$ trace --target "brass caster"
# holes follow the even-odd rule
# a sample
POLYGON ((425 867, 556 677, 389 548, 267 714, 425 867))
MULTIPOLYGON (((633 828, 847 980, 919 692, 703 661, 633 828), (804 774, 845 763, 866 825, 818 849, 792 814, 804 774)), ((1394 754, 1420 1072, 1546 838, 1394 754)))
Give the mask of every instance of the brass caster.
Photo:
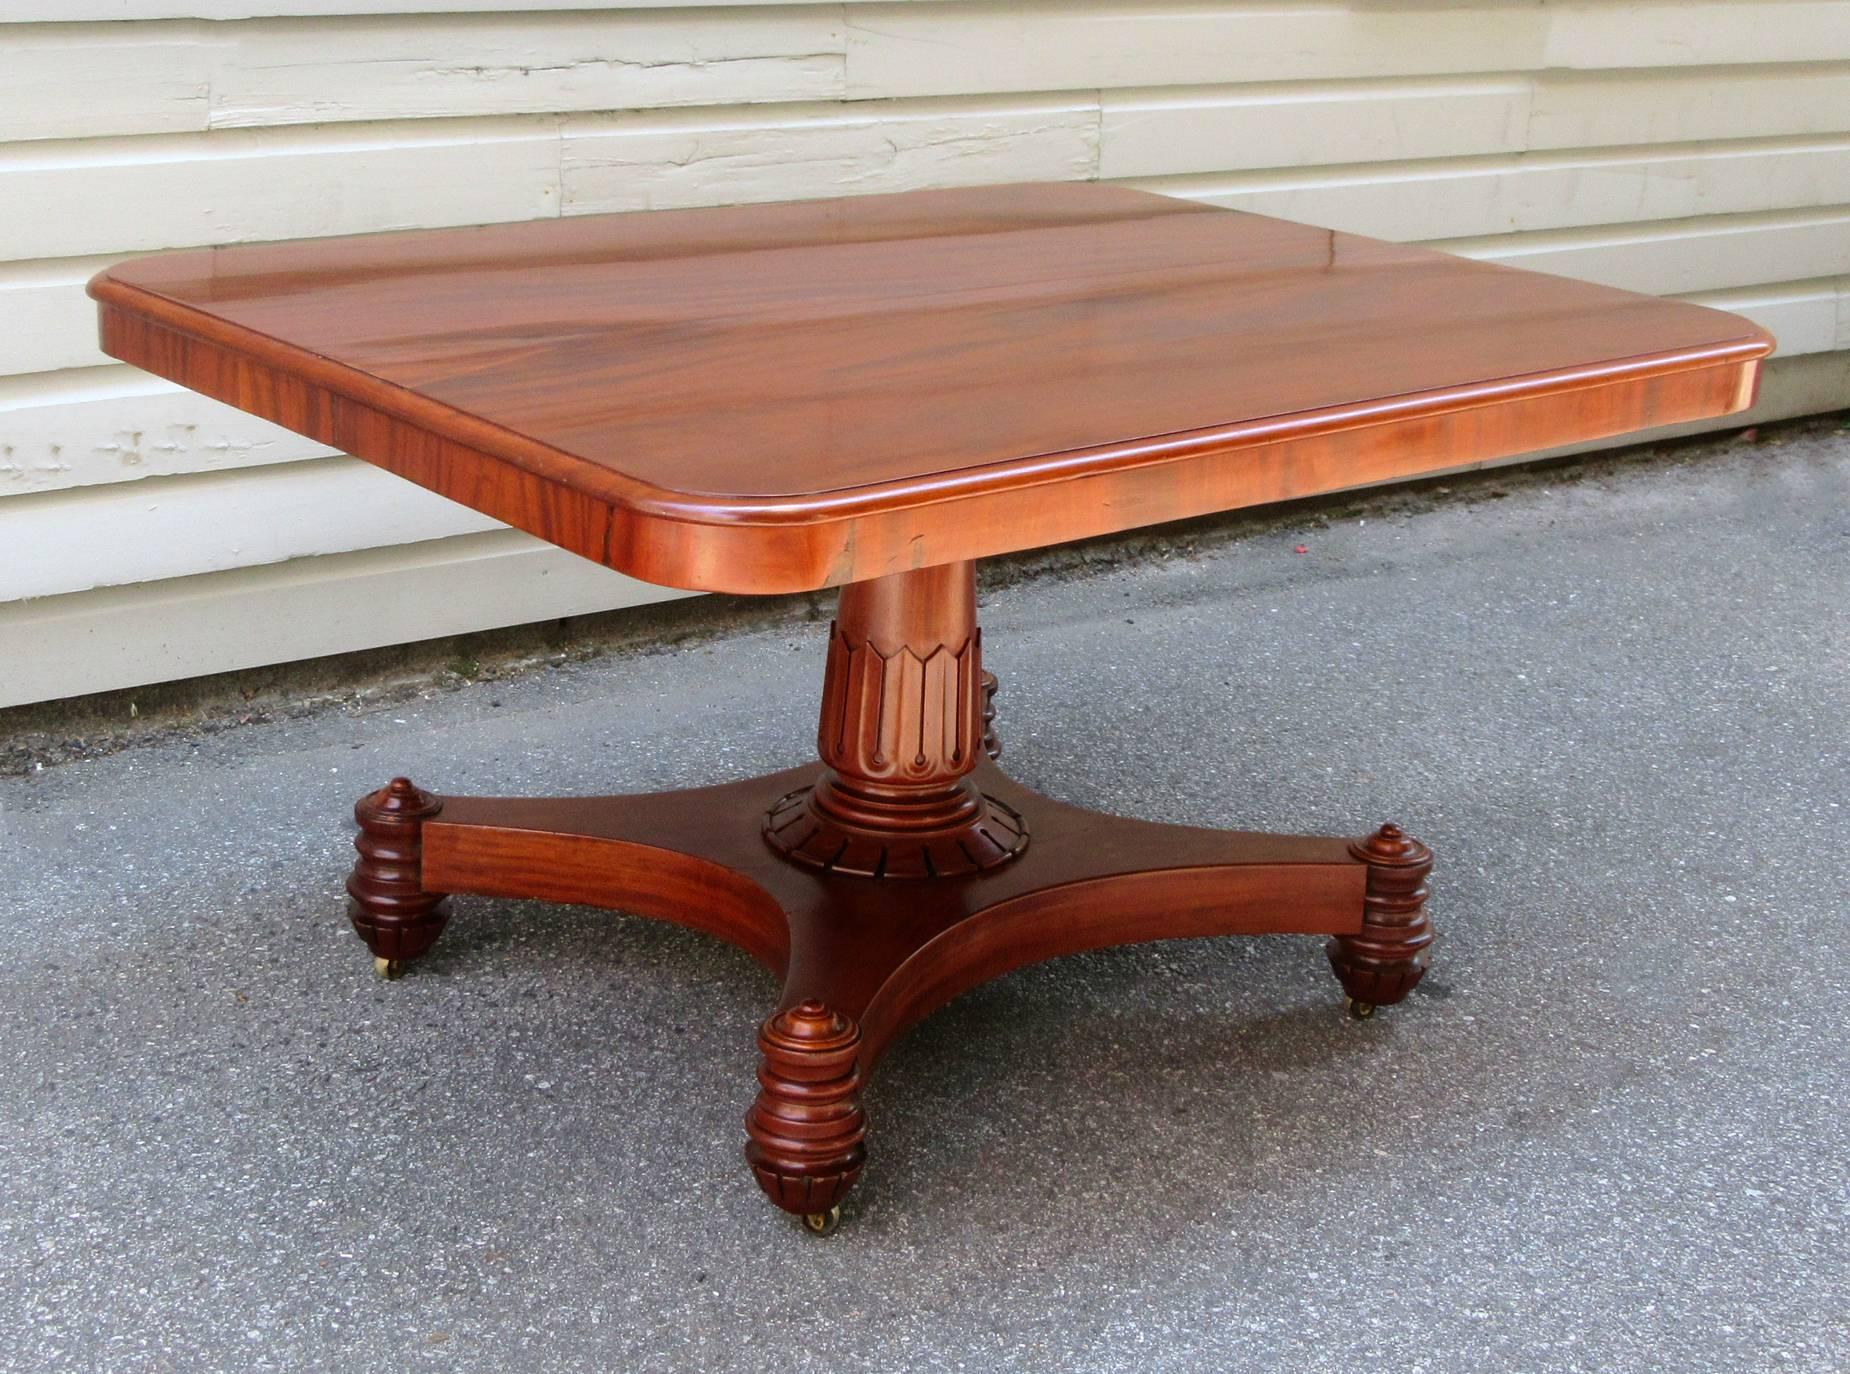
POLYGON ((402 977, 406 968, 405 961, 383 957, 375 957, 374 962, 375 971, 378 976, 388 981, 395 981, 402 977))
POLYGON ((1345 1002, 1348 1015, 1354 1020, 1367 1020, 1373 1018, 1377 1009, 1376 1004, 1346 997, 1345 1002))
POLYGON ((838 1229, 841 1218, 841 1208, 837 1204, 824 1213, 812 1213, 803 1215, 803 1223, 806 1229, 813 1234, 823 1237, 831 1235, 838 1229))

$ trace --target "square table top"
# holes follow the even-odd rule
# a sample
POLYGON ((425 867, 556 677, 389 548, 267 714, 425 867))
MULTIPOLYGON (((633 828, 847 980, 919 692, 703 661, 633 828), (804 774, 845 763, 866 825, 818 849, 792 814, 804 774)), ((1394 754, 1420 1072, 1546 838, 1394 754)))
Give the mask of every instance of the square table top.
POLYGON ((1072 183, 915 192, 824 201, 611 215, 170 253, 113 267, 94 279, 106 352, 350 452, 606 565, 667 585, 756 592, 801 590, 1301 495, 1745 408, 1771 336, 1725 312, 1117 187, 1072 183))

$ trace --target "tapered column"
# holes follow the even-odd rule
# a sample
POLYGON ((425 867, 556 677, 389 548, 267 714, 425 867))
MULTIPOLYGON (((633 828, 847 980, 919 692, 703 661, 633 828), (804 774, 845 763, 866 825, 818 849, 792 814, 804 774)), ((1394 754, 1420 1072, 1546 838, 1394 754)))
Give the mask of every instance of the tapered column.
POLYGON ((967 778, 984 750, 984 694, 972 564, 965 561, 845 586, 830 637, 818 737, 819 755, 830 770, 815 786, 779 798, 765 819, 766 841, 793 861, 838 872, 881 878, 948 876, 991 868, 1019 854, 1028 842, 1022 817, 979 791, 967 778))

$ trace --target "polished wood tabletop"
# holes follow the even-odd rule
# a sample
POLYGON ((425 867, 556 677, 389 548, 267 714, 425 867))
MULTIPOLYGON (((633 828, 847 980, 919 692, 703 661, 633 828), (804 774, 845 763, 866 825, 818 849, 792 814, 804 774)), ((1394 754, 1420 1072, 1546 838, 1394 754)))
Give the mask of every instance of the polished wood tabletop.
POLYGON ((669 586, 770 593, 840 584, 1744 408, 1770 337, 1724 312, 1121 188, 1081 183, 928 191, 803 203, 629 214, 172 253, 113 267, 92 281, 109 353, 324 441, 610 567, 669 586))

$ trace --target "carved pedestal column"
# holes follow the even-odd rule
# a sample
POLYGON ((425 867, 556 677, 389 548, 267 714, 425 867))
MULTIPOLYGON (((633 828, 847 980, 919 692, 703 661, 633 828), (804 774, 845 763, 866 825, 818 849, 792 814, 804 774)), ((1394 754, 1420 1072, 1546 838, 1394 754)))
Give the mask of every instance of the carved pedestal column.
POLYGON ((1029 838, 1020 815, 977 789, 967 778, 985 747, 984 698, 972 565, 966 561, 887 577, 843 587, 829 646, 818 740, 819 754, 830 770, 816 785, 779 798, 764 820, 765 840, 793 861, 841 873, 880 878, 936 878, 993 868, 1023 851, 1029 838))
POLYGON ((1359 934, 1336 936, 1325 946, 1328 958, 1347 995, 1352 1013, 1363 1018, 1373 1014, 1375 1007, 1400 1002, 1422 978, 1427 968, 1427 949, 1435 938, 1424 908, 1429 895, 1425 880, 1434 862, 1430 848, 1389 823, 1365 839, 1350 846, 1350 854, 1368 865, 1362 930, 1359 934))

